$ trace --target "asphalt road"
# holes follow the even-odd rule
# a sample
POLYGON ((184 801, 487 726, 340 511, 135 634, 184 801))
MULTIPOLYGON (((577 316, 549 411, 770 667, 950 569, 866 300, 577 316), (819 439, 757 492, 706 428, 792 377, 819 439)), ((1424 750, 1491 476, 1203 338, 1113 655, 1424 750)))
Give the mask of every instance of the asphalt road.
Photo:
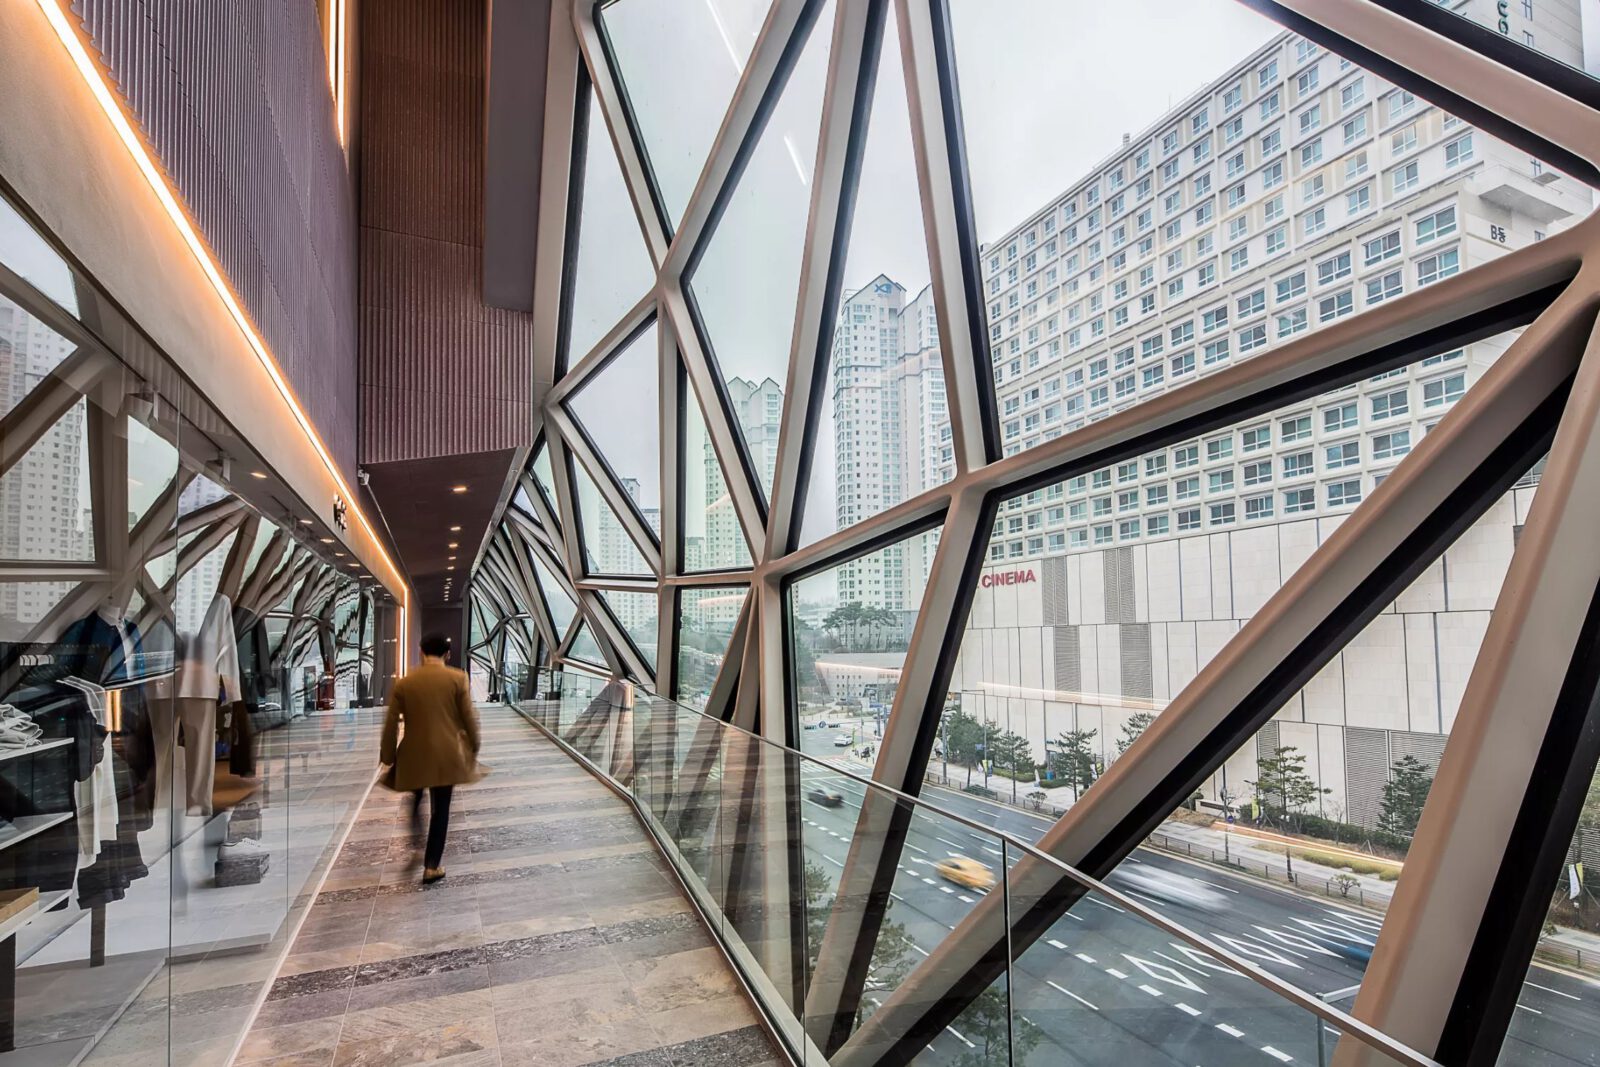
MULTIPOLYGON (((1319 1063, 1318 1021, 1306 1011, 1106 900, 1091 896, 1081 901, 1018 961, 1012 972, 1012 1001, 1022 1017, 1038 1028, 1041 1040, 1024 1062, 1031 1064, 1197 1065, 1319 1063)), ((1313 995, 1339 994, 1334 1002, 1347 1010, 1365 969, 1360 956, 1375 940, 1382 918, 1361 910, 1307 897, 1148 849, 1140 849, 1111 876, 1108 883, 1313 995)), ((946 882, 932 866, 952 853, 978 859, 998 871, 1006 857, 1000 840, 951 820, 931 816, 915 819, 899 869, 890 919, 906 927, 913 957, 932 949, 975 905, 981 893, 946 882)), ((1528 978, 1501 1061, 1508 1064, 1600 1064, 1600 985, 1563 972, 1537 966, 1528 978)), ((864 787, 848 778, 808 766, 803 776, 842 795, 841 807, 803 804, 806 856, 836 881, 849 847, 864 787)), ((932 786, 923 795, 935 805, 1025 841, 1037 840, 1050 821, 932 786)), ((959 1019, 929 1045, 926 1063, 952 1062, 982 1052, 981 1034, 965 1032, 959 1019)), ((807 735, 807 748, 834 755, 829 733, 807 735)), ((1338 1035, 1324 1031, 1324 1046, 1330 1054, 1338 1035)))

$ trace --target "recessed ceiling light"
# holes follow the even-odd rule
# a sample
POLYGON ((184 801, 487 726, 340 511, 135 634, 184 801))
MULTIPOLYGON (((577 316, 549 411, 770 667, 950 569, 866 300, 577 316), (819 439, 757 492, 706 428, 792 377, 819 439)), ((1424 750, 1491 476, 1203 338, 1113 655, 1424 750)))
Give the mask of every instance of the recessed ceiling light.
POLYGON ((449 528, 450 532, 460 532, 462 528, 460 525, 454 525, 449 528))
POLYGON ((335 539, 326 537, 324 537, 319 539, 320 543, 326 544, 330 544, 335 543, 335 539))
POLYGON ((452 550, 458 548, 459 546, 458 542, 451 542, 446 546, 452 550))
POLYGON ((447 557, 449 561, 455 561, 458 557, 454 555, 451 555, 447 557))
POLYGON ((347 564, 348 567, 359 569, 360 564, 353 562, 347 564))
POLYGON ((459 485, 452 487, 452 492, 458 494, 463 494, 468 491, 468 487, 465 485, 459 485))
POLYGON ((448 571, 452 571, 455 569, 454 565, 448 565, 447 568, 448 571))
POLYGON ((256 479, 263 480, 267 479, 268 475, 264 472, 260 471, 252 471, 251 476, 256 479))
POLYGON ((300 525, 310 526, 314 524, 312 519, 307 518, 303 518, 299 520, 300 525))
POLYGON ((346 553, 342 551, 337 551, 333 554, 337 557, 343 557, 346 553))

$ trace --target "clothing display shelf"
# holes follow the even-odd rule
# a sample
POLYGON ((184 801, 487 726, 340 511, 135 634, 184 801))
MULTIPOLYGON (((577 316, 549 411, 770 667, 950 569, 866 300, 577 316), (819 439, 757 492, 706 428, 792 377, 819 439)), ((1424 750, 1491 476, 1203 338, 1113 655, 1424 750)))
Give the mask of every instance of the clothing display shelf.
POLYGON ((59 738, 42 742, 38 744, 25 747, 0 748, 0 762, 32 755, 55 748, 63 747, 73 743, 72 738, 59 738))

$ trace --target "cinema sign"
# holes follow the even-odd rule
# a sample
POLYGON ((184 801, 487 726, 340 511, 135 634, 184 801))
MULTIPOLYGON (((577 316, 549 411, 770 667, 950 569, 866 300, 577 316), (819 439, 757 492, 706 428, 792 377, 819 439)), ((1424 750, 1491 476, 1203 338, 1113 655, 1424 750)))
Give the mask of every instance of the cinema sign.
POLYGON ((1035 571, 1031 568, 1025 569, 987 573, 983 574, 980 579, 980 587, 987 588, 1024 584, 1036 582, 1037 578, 1035 571))

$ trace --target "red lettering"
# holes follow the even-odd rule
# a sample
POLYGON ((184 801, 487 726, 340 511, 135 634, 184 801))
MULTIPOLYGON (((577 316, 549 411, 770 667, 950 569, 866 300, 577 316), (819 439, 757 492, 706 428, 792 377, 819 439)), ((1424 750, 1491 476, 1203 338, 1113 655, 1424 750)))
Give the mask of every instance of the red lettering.
POLYGON ((983 574, 980 579, 980 587, 985 588, 990 588, 998 586, 1006 586, 1036 582, 1038 577, 1033 569, 1026 569, 1004 572, 983 574))

